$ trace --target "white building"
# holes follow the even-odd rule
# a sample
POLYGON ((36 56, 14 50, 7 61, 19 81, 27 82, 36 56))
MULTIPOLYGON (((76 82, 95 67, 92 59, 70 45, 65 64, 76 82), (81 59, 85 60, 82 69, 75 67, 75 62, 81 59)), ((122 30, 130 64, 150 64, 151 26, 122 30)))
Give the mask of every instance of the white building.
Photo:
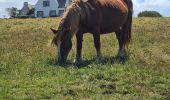
POLYGON ((52 17, 61 16, 63 14, 64 10, 64 8, 72 1, 70 0, 38 0, 35 6, 35 17, 43 18, 44 17, 52 17))

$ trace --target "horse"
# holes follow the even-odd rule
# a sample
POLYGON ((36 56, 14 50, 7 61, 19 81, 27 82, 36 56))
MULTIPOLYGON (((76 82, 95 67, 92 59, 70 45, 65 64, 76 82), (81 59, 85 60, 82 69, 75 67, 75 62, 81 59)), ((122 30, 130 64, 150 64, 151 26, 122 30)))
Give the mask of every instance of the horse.
POLYGON ((127 55, 126 51, 126 47, 127 47, 131 40, 132 14, 133 16, 133 4, 132 0, 75 0, 75 1, 71 3, 68 7, 66 7, 62 18, 57 30, 51 28, 52 32, 54 33, 54 37, 52 41, 58 48, 58 63, 62 64, 66 63, 67 57, 72 47, 72 38, 75 34, 76 38, 77 46, 76 53, 76 57, 74 61, 76 63, 78 63, 82 61, 82 50, 83 34, 87 33, 91 33, 93 35, 95 50, 96 48, 97 57, 96 55, 97 60, 102 60, 103 58, 101 51, 101 45, 100 36, 101 34, 105 34, 115 32, 118 40, 119 46, 118 53, 116 58, 121 59, 125 59, 127 55))

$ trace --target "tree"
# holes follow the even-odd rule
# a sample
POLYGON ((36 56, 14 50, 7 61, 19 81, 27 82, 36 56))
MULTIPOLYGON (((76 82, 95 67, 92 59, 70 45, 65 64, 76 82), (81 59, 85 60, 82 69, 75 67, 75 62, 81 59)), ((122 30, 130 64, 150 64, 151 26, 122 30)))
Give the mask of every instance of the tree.
POLYGON ((35 8, 33 8, 29 10, 27 14, 27 15, 31 15, 34 14, 35 10, 35 8))
POLYGON ((18 11, 17 8, 13 7, 9 8, 6 8, 6 10, 11 18, 16 18, 17 16, 18 11))
POLYGON ((159 12, 155 11, 142 11, 144 12, 140 12, 138 15, 138 17, 162 17, 162 16, 159 12))

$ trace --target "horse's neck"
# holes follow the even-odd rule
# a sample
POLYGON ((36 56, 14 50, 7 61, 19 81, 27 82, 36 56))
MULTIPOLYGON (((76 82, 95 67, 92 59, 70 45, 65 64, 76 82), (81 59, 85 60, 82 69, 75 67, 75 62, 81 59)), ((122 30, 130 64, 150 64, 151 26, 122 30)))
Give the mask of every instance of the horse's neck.
POLYGON ((77 33, 79 25, 80 20, 80 16, 76 15, 76 13, 74 13, 74 14, 70 16, 69 21, 70 25, 69 23, 70 27, 70 31, 71 35, 72 36, 77 33))

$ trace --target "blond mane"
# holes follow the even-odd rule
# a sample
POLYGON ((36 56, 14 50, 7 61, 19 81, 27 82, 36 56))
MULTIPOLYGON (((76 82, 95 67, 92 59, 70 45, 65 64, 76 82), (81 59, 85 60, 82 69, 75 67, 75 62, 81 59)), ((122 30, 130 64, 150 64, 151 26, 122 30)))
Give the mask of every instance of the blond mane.
POLYGON ((90 9, 93 9, 91 5, 86 1, 88 0, 75 0, 67 7, 66 8, 63 15, 62 20, 67 23, 70 27, 70 32, 72 36, 77 33, 79 25, 80 20, 87 18, 90 16, 90 9))
POLYGON ((79 27, 79 23, 81 15, 82 14, 81 9, 78 4, 79 4, 80 1, 78 0, 79 1, 75 1, 72 3, 66 8, 64 13, 62 19, 66 24, 67 22, 68 27, 69 25, 70 31, 71 36, 72 36, 77 33, 78 29, 77 27, 79 27))

